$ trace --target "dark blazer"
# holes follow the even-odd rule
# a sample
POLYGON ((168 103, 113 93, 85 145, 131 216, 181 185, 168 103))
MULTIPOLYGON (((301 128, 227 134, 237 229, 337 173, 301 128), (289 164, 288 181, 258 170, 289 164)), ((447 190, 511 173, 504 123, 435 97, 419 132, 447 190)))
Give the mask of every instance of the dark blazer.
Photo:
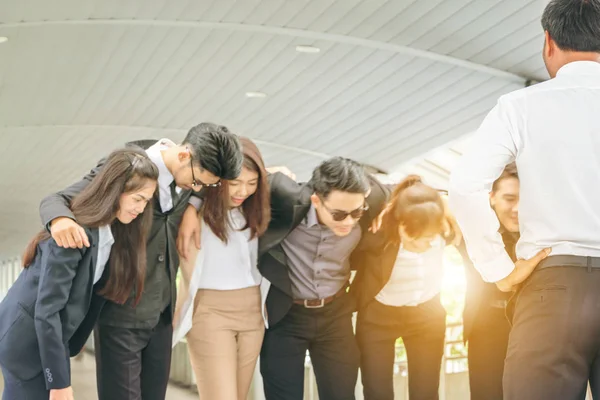
MULTIPOLYGON (((467 253, 466 247, 463 241, 458 249, 463 259, 467 284, 465 296, 465 304, 463 312, 463 340, 467 342, 480 313, 488 311, 490 302, 494 299, 508 299, 511 294, 504 293, 499 290, 494 283, 485 282, 479 273, 475 268, 467 253)), ((516 261, 515 249, 518 238, 518 234, 504 233, 502 236, 507 252, 513 261, 516 261)))
MULTIPOLYGON (((269 326, 273 326, 285 316, 293 304, 291 282, 288 271, 287 260, 281 244, 290 232, 297 227, 306 216, 311 206, 310 196, 314 193, 311 183, 299 184, 281 173, 276 173, 269 176, 271 196, 272 217, 268 229, 259 239, 259 270, 264 277, 271 282, 271 286, 266 303, 269 321, 269 326)), ((370 176, 371 192, 367 200, 369 209, 359 222, 363 233, 367 232, 373 219, 378 215, 383 208, 387 194, 387 188, 374 178, 370 176)), ((360 252, 363 248, 361 240, 354 253, 360 252)), ((355 269, 351 257, 351 267, 355 269)))
POLYGON ((356 275, 350 291, 355 296, 357 303, 357 308, 359 312, 364 309, 372 301, 388 282, 392 273, 400 246, 399 244, 391 243, 387 243, 381 230, 376 233, 369 232, 364 235, 362 241, 363 251, 353 254, 353 263, 358 266, 356 275))
POLYGON ((92 247, 81 249, 60 248, 52 238, 38 244, 36 257, 31 265, 23 270, 0 304, 0 364, 19 379, 25 381, 31 379, 44 371, 47 390, 63 388, 70 386, 70 355, 78 354, 92 330, 81 326, 84 319, 90 320, 92 328, 98 313, 89 313, 93 298, 100 300, 99 296, 95 295, 93 282, 98 254, 98 229, 86 229, 92 247))
MULTIPOLYGON (((135 309, 131 305, 134 293, 125 305, 119 305, 111 302, 107 303, 100 319, 100 323, 128 328, 153 328, 158 322, 161 313, 166 307, 171 306, 171 313, 174 312, 176 299, 176 276, 179 264, 178 254, 176 248, 176 240, 179 227, 183 214, 187 206, 191 191, 182 191, 172 209, 166 213, 162 213, 158 196, 153 197, 153 222, 147 243, 147 272, 144 287, 144 294, 135 309)), ((45 198, 40 205, 40 213, 43 224, 48 227, 51 221, 59 217, 67 217, 75 219, 68 207, 73 198, 82 191, 101 170, 106 162, 104 157, 93 170, 80 181, 61 191, 45 198)), ((145 150, 155 144, 157 140, 143 140, 135 142, 127 143, 127 146, 137 147, 145 150)))

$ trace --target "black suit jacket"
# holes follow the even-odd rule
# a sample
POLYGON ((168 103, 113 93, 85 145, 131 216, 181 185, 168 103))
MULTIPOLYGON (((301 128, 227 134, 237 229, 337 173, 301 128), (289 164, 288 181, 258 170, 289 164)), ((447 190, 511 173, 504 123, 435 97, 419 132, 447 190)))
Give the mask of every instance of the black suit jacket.
POLYGON ((37 254, 32 264, 23 270, 0 304, 0 364, 18 378, 22 380, 28 380, 44 372, 47 390, 70 387, 70 363, 69 356, 77 353, 90 335, 91 329, 79 329, 86 316, 93 323, 98 314, 88 314, 94 295, 93 279, 98 255, 98 229, 86 229, 92 247, 81 249, 66 249, 58 246, 52 238, 40 243, 37 248, 37 254), (70 352, 71 343, 75 344, 75 348, 70 352))
MULTIPOLYGON (((467 284, 465 296, 465 304, 463 312, 463 340, 467 342, 479 316, 488 310, 490 302, 494 299, 508 298, 510 295, 500 291, 494 283, 485 282, 474 266, 468 255, 464 241, 458 249, 463 259, 467 284)), ((515 249, 518 238, 518 234, 512 234, 507 232, 502 234, 503 241, 507 252, 513 261, 516 261, 515 249)))
POLYGON ((357 273, 352 286, 350 290, 356 298, 358 311, 365 309, 368 304, 372 301, 388 282, 392 273, 400 246, 397 244, 387 242, 381 230, 376 233, 369 232, 363 236, 363 251, 353 255, 354 264, 358 266, 357 273))
MULTIPOLYGON (((259 238, 259 270, 264 277, 271 282, 271 286, 266 303, 269 321, 269 326, 273 326, 285 316, 293 304, 291 282, 288 271, 287 260, 281 244, 290 232, 297 227, 306 216, 311 206, 310 198, 314 191, 310 183, 299 184, 281 173, 276 173, 269 176, 270 183, 272 215, 268 230, 259 238)), ((363 233, 367 232, 373 219, 378 215, 383 208, 387 195, 387 189, 375 178, 370 176, 371 192, 367 200, 369 209, 359 222, 363 233)), ((353 254, 363 251, 364 247, 361 240, 353 254)), ((354 270, 353 260, 351 256, 351 265, 354 270)))
MULTIPOLYGON (((153 223, 147 241, 147 273, 144 288, 144 294, 135 309, 131 306, 135 293, 131 293, 130 300, 124 305, 120 305, 110 302, 106 305, 101 317, 101 323, 129 328, 153 328, 157 323, 161 313, 167 305, 171 304, 171 312, 174 312, 176 297, 176 276, 179 264, 179 259, 176 247, 176 240, 179 227, 183 214, 187 206, 191 191, 182 191, 172 209, 162 213, 158 196, 153 198, 153 223)), ((69 208, 72 199, 84 189, 101 170, 106 162, 104 157, 94 169, 79 182, 57 193, 50 195, 43 200, 40 206, 40 213, 43 224, 48 228, 51 221, 59 217, 67 217, 75 219, 69 208)), ((147 149, 156 143, 156 140, 143 140, 125 144, 128 146, 147 149)))

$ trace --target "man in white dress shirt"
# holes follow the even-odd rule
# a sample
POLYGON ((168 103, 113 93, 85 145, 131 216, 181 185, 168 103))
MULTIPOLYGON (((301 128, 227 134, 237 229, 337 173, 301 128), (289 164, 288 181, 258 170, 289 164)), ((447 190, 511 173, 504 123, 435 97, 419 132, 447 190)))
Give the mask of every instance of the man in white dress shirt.
POLYGON ((451 177, 450 202, 463 232, 470 256, 484 280, 496 283, 501 290, 508 291, 518 288, 503 381, 505 399, 584 399, 588 378, 595 396, 600 395, 600 75, 600 0, 551 0, 545 10, 541 21, 546 37, 542 56, 552 80, 502 96, 485 119, 477 133, 473 148, 465 155, 451 177), (519 214, 521 236, 517 246, 517 262, 513 263, 504 249, 497 218, 490 207, 488 193, 506 165, 516 159, 521 186, 519 214))

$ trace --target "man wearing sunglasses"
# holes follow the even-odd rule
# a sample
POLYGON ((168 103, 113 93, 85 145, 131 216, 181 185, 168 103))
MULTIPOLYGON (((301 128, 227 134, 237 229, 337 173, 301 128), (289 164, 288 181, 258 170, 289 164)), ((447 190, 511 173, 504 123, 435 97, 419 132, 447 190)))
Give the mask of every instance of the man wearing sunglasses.
MULTIPOLYGON (((240 173, 243 159, 239 139, 225 127, 203 122, 189 131, 182 144, 178 145, 168 139, 138 141, 127 145, 143 148, 159 170, 158 187, 153 203, 153 222, 147 245, 147 262, 144 292, 138 305, 134 309, 128 301, 123 305, 108 302, 96 306, 101 309, 99 321, 94 334, 97 366, 98 396, 100 400, 124 400, 132 398, 148 400, 161 400, 165 399, 171 361, 172 319, 176 296, 176 276, 179 263, 176 247, 176 239, 181 218, 189 203, 199 205, 199 201, 194 195, 202 189, 219 186, 221 179, 235 179, 240 173)), ((42 220, 59 246, 75 248, 89 247, 89 241, 83 229, 78 225, 68 207, 71 200, 86 187, 99 172, 105 163, 104 158, 83 180, 43 200, 40 207, 42 220)))
MULTIPOLYGON (((261 290, 268 290, 266 305, 268 322, 260 358, 266 400, 301 400, 303 396, 306 352, 309 351, 316 376, 320 398, 331 400, 353 399, 358 374, 359 356, 352 325, 352 314, 356 307, 355 297, 347 292, 352 268, 350 257, 364 251, 365 244, 361 242, 362 233, 367 231, 383 207, 388 190, 354 161, 336 156, 320 164, 314 171, 310 182, 298 185, 287 168, 268 168, 271 197, 272 217, 268 230, 259 240, 259 269, 266 283, 261 290)), ((198 246, 200 225, 193 209, 189 208, 181 225, 179 243, 188 243, 194 238, 198 246)), ((186 249, 181 247, 182 255, 186 255, 186 249)))
POLYGON ((352 325, 352 313, 355 308, 355 301, 347 291, 351 272, 350 257, 353 251, 359 251, 362 232, 366 232, 372 221, 382 209, 387 191, 377 180, 367 174, 361 165, 351 160, 338 157, 325 161, 315 169, 309 183, 300 185, 281 173, 271 175, 271 185, 273 217, 268 230, 259 242, 259 268, 264 277, 271 282, 266 304, 269 324, 264 340, 260 360, 266 398, 281 400, 303 399, 305 361, 307 349, 314 367, 320 399, 332 400, 353 399, 358 372, 359 356, 352 325))

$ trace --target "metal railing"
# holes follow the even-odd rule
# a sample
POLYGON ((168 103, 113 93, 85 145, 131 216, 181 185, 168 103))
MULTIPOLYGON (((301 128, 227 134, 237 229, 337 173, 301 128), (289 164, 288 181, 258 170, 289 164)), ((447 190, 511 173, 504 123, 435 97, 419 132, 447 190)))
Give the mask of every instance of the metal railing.
POLYGON ((20 258, 12 258, 0 261, 0 301, 4 298, 7 292, 17 278, 20 273, 22 269, 21 260, 20 258))

